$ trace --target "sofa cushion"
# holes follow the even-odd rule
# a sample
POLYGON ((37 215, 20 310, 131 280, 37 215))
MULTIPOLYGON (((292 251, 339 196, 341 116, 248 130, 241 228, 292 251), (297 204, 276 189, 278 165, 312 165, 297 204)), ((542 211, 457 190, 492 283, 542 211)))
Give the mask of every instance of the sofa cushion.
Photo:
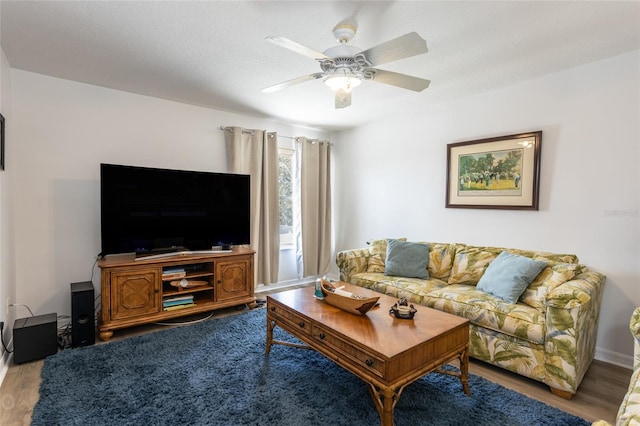
POLYGON ((429 244, 401 241, 390 238, 387 242, 387 248, 384 275, 402 277, 428 279, 429 275, 427 268, 429 257, 429 244))
POLYGON ((564 263, 579 263, 578 257, 574 254, 562 254, 546 252, 538 251, 525 250, 509 248, 507 249, 510 253, 517 254, 527 257, 534 258, 540 260, 550 261, 564 263))
POLYGON ((548 264, 525 290, 520 297, 520 301, 540 310, 544 309, 546 296, 554 289, 560 285, 572 279, 576 276, 582 273, 585 269, 584 265, 577 264, 548 261, 548 264))
POLYGON ((448 280, 449 284, 459 284, 476 285, 484 273, 489 264, 498 256, 503 249, 495 249, 483 247, 462 246, 457 247, 453 262, 451 273, 448 280))
MULTIPOLYGON (((370 243, 370 254, 369 258, 366 272, 377 273, 383 273, 385 269, 385 264, 387 248, 387 239, 381 239, 377 240, 372 240, 370 243)), ((406 238, 397 238, 396 240, 402 241, 406 241, 406 238)))
POLYGON ((491 262, 483 275, 480 279, 477 285, 477 289, 501 298, 510 303, 516 303, 521 295, 527 287, 547 265, 545 261, 536 260, 523 256, 503 251, 491 262))
MULTIPOLYGON (((446 282, 433 278, 425 280, 414 278, 396 277, 386 276, 382 273, 366 273, 357 273, 352 276, 351 283, 366 288, 385 294, 398 299, 405 298, 412 303, 423 305, 426 297, 433 291, 446 286, 446 282)), ((386 310, 391 306, 385 306, 386 310)))
POLYGON ((513 249, 509 248, 469 246, 458 244, 452 267, 451 274, 448 280, 449 284, 461 284, 476 285, 480 278, 484 273, 490 262, 498 256, 501 252, 506 250, 510 253, 532 258, 539 260, 567 263, 578 263, 578 256, 571 254, 558 254, 546 252, 540 252, 528 250, 513 249))
POLYGON ((457 245, 455 244, 429 242, 429 253, 428 270, 431 277, 447 281, 450 275, 452 267, 457 245))
POLYGON ((537 309, 524 304, 511 304, 497 297, 479 290, 469 285, 453 284, 442 288, 433 290, 425 299, 425 305, 439 310, 467 318, 475 325, 537 344, 543 344, 545 333, 545 315, 537 309))

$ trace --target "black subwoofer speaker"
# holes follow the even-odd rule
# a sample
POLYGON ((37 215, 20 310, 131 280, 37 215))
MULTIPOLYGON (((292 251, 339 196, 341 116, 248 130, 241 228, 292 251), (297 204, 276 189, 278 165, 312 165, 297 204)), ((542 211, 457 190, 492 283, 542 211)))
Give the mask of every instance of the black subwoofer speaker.
POLYGON ((72 319, 71 326, 71 343, 72 347, 92 345, 95 343, 95 325, 94 302, 94 288, 92 282, 79 282, 77 283, 71 283, 71 315, 72 319))
POLYGON ((56 313, 47 314, 18 319, 14 321, 13 336, 14 351, 13 358, 14 362, 18 364, 44 358, 57 352, 57 317, 56 313))

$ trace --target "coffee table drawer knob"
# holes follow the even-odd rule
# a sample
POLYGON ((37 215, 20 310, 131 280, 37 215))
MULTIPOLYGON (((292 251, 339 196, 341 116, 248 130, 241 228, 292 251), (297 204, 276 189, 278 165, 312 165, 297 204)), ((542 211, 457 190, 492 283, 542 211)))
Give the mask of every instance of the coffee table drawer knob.
POLYGON ((370 367, 373 366, 374 362, 372 359, 368 359, 366 360, 365 361, 366 365, 370 367))
POLYGON ((275 311, 276 309, 275 305, 274 307, 273 305, 270 309, 272 310, 270 311, 275 311))
POLYGON ((320 333, 319 336, 319 337, 321 340, 325 339, 326 335, 324 333, 320 333))
POLYGON ((305 324, 303 321, 300 321, 298 325, 302 328, 304 328, 305 324))

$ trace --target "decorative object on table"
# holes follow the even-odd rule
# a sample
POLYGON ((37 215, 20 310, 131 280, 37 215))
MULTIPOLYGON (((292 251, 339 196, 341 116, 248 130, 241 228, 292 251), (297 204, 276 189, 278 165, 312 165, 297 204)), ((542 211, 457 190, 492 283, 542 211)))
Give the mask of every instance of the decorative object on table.
POLYGON ((190 288, 203 286, 208 284, 208 282, 203 280, 202 281, 198 280, 192 280, 183 279, 179 280, 175 280, 170 282, 170 286, 176 287, 180 290, 190 288))
POLYGON ((324 297, 324 301, 328 304, 351 313, 360 315, 364 315, 377 304, 380 296, 370 297, 365 297, 343 290, 344 286, 336 287, 332 283, 325 279, 321 279, 321 290, 324 297))
POLYGON ((316 281, 315 286, 314 297, 318 299, 323 300, 324 298, 324 296, 322 292, 321 283, 322 280, 319 277, 316 281))
POLYGON ((538 210, 542 130, 526 133, 448 144, 447 149, 447 173, 446 208, 464 208, 503 209, 538 210))
POLYGON ((398 302, 391 307, 389 313, 393 315, 397 318, 404 319, 412 319, 417 311, 412 303, 410 306, 405 298, 401 298, 398 302))

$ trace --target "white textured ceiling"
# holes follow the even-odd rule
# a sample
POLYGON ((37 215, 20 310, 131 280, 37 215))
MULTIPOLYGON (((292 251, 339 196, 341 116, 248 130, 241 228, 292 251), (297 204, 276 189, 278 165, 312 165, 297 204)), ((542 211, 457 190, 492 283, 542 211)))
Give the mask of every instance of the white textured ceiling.
POLYGON ((482 1, 458 2, 409 1, 379 2, 334 1, 277 2, 273 1, 135 1, 1 1, 0 6, 1 23, 0 41, 11 67, 85 83, 243 114, 272 117, 291 123, 327 129, 343 129, 379 118, 389 111, 409 110, 417 104, 434 103, 490 90, 631 51, 640 50, 640 2, 587 1, 488 2, 482 1), (379 67, 432 80, 430 87, 419 93, 367 81, 353 91, 352 107, 334 110, 332 92, 319 80, 309 81, 276 93, 264 94, 262 88, 321 70, 313 60, 266 41, 265 36, 280 35, 321 52, 334 45, 331 29, 343 20, 358 24, 358 31, 351 44, 365 49, 414 30, 428 41, 429 53, 379 67))

